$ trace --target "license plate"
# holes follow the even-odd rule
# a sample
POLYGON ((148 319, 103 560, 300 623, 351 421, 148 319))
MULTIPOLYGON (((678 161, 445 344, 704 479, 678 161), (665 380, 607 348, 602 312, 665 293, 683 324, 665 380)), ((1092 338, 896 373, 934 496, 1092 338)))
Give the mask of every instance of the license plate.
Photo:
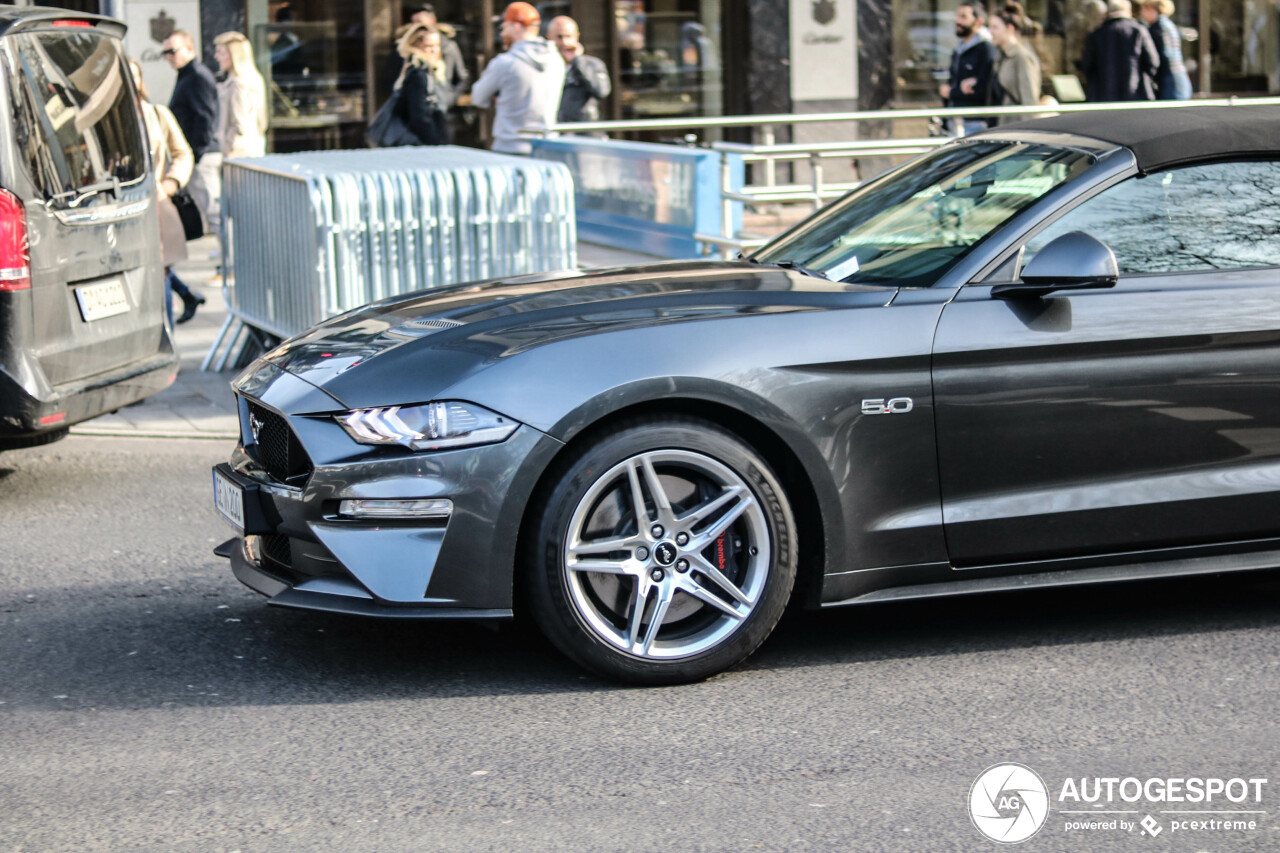
POLYGON ((83 286, 75 288, 75 294, 83 320, 89 322, 125 313, 131 309, 123 281, 117 279, 96 284, 83 286))
POLYGON ((245 527, 243 491, 240 486, 215 469, 213 473, 214 505, 223 518, 239 531, 243 532, 245 527))

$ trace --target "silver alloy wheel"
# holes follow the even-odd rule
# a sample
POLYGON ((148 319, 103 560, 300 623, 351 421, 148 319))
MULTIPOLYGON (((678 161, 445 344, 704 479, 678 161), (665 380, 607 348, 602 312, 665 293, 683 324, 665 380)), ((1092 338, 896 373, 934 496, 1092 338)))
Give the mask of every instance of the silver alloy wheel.
POLYGON ((596 480, 575 508, 567 530, 563 566, 572 605, 591 630, 612 647, 645 660, 672 660, 698 654, 723 642, 747 620, 764 592, 773 559, 767 519, 754 492, 736 472, 708 455, 682 450, 661 450, 638 454, 612 467, 596 480), (612 505, 615 525, 602 532, 597 521, 612 505))

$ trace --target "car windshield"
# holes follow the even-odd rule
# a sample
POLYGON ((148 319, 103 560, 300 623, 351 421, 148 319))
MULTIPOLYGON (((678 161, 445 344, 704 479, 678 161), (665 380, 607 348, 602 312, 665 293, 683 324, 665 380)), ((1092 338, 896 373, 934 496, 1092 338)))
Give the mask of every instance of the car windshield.
POLYGON ((809 221, 780 236, 751 256, 756 262, 794 265, 838 282, 928 287, 947 269, 1023 209, 1088 168, 1095 158, 1081 151, 1052 146, 1002 141, 982 141, 943 147, 850 194, 809 221))
POLYGON ((146 177, 149 157, 119 41, 88 28, 70 27, 59 30, 7 36, 2 42, 19 147, 42 194, 68 207, 94 203, 103 189, 137 184, 146 177))

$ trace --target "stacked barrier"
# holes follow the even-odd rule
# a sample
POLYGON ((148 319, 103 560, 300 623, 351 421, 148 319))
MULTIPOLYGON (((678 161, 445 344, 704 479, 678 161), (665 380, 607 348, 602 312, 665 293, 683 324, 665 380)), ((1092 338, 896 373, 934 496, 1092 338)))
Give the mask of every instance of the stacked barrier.
POLYGON ((228 320, 203 365, 207 370, 225 341, 230 345, 215 370, 224 367, 242 331, 236 323, 285 339, 327 318, 378 299, 448 284, 576 267, 576 231, 573 181, 563 164, 449 146, 299 153, 237 160, 223 164, 223 257, 233 259, 234 286, 226 288, 228 320))

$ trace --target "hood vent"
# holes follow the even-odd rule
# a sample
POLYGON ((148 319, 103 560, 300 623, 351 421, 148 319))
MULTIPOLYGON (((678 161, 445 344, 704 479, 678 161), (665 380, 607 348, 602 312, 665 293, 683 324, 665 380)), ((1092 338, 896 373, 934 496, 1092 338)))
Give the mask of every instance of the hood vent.
POLYGON ((465 325, 462 321, 440 318, 425 318, 427 319, 413 320, 403 325, 437 330, 442 329, 452 328, 465 325))
POLYGON ((467 325, 463 322, 451 319, 437 318, 422 318, 408 321, 392 328, 386 333, 394 336, 412 338, 421 338, 439 331, 467 325))

